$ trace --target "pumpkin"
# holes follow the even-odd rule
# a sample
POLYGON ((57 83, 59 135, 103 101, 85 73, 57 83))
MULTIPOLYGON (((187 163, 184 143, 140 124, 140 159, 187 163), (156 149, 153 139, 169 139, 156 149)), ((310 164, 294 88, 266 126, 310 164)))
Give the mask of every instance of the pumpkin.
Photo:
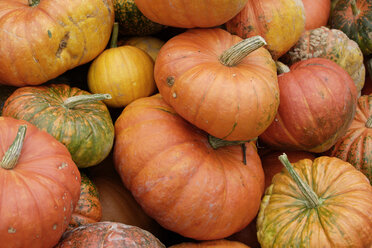
POLYGON ((331 12, 329 23, 330 23, 331 28, 338 29, 344 32, 348 37, 356 42, 359 46, 364 55, 372 54, 372 44, 371 35, 372 29, 371 25, 372 19, 372 0, 340 0, 335 2, 331 12))
POLYGON ((0 85, 0 116, 2 115, 2 111, 4 104, 6 100, 17 88, 18 87, 4 85, 0 85))
POLYGON ((156 58, 159 52, 161 47, 166 43, 158 38, 150 36, 136 36, 134 37, 130 37, 126 39, 120 40, 118 42, 118 46, 122 46, 127 45, 134 46, 141 49, 151 56, 154 62, 156 61, 156 58))
POLYGON ((96 185, 84 174, 86 173, 81 173, 81 180, 80 197, 74 210, 71 220, 69 224, 69 229, 72 229, 84 224, 92 223, 100 221, 102 216, 102 207, 100 202, 99 195, 96 185))
POLYGON ((227 247, 226 248, 232 247, 230 248, 249 248, 249 247, 242 243, 236 241, 232 241, 221 239, 219 240, 209 241, 205 241, 197 243, 190 242, 186 242, 179 244, 174 245, 169 247, 170 248, 223 248, 227 247))
POLYGON ((96 222, 94 223, 86 224, 64 233, 59 243, 55 248, 74 248, 78 247, 91 248, 149 248, 147 247, 156 248, 165 248, 165 246, 154 236, 150 233, 138 227, 114 222, 96 222))
POLYGON ((85 1, 67 0, 5 0, 0 2, 0 17, 1 21, 0 29, 4 31, 0 33, 0 83, 14 86, 39 85, 62 74, 66 71, 90 61, 103 51, 109 40, 114 20, 114 12, 112 0, 89 0, 85 1))
POLYGON ((258 239, 262 248, 273 247, 349 247, 358 248, 371 247, 372 241, 372 189, 367 178, 350 164, 334 157, 322 156, 314 160, 304 159, 299 161, 292 166, 285 155, 281 155, 280 158, 286 169, 273 177, 272 185, 266 191, 262 201, 257 221, 258 239))
POLYGON ((154 22, 150 20, 145 16, 141 12, 136 5, 134 0, 113 0, 115 13, 115 19, 119 24, 120 28, 119 29, 120 34, 124 36, 140 36, 151 35, 156 33, 165 28, 165 26, 154 22))
POLYGON ((97 164, 107 156, 112 148, 114 136, 114 126, 109 112, 105 104, 98 100, 109 98, 109 95, 97 95, 63 84, 54 84, 46 86, 31 86, 18 88, 7 100, 4 105, 3 111, 3 115, 25 120, 32 123, 42 130, 46 131, 66 146, 71 154, 74 161, 79 168, 89 167, 97 164))
POLYGON ((355 84, 347 72, 334 62, 330 60, 322 58, 313 58, 306 60, 297 62, 289 68, 278 62, 278 68, 279 72, 283 72, 278 77, 280 92, 280 104, 279 109, 274 121, 272 123, 259 138, 262 142, 275 149, 280 150, 299 150, 318 153, 324 152, 333 146, 339 138, 343 136, 352 122, 355 113, 357 98, 357 93, 355 84))
POLYGON ((1 246, 9 248, 27 248, 53 247, 57 242, 67 227, 76 204, 79 198, 80 188, 80 174, 69 153, 65 146, 47 133, 40 130, 33 125, 25 121, 3 116, 0 119, 0 171, 1 191, 0 234, 1 246))
POLYGON ((254 37, 244 40, 216 27, 215 29, 197 29, 189 30, 168 40, 161 49, 156 60, 154 73, 156 84, 165 101, 172 106, 179 115, 199 128, 218 138, 231 141, 242 140, 249 140, 255 138, 265 130, 273 120, 279 104, 279 95, 275 63, 267 49, 260 47, 265 44, 261 37, 254 37))
POLYGON ((148 18, 153 21, 168 26, 184 28, 205 28, 218 26, 223 24, 227 21, 235 16, 244 6, 247 2, 247 0, 223 0, 201 1, 195 1, 191 2, 187 0, 135 0, 135 3, 140 11, 148 18))
POLYGON ((372 184, 372 94, 359 97, 357 106, 356 110, 356 114, 352 122, 345 135, 340 138, 331 150, 331 155, 339 158, 350 163, 351 164, 366 175, 372 184))
POLYGON ((286 62, 290 64, 303 60, 315 57, 330 59, 335 62, 348 72, 357 87, 357 91, 360 92, 364 85, 366 70, 363 61, 363 55, 357 43, 347 37, 342 31, 335 29, 330 29, 326 27, 322 27, 304 32, 297 43, 291 49, 286 56, 286 62))
POLYGON ((150 56, 143 50, 134 46, 125 45, 117 47, 117 38, 118 26, 114 24, 111 46, 98 56, 91 64, 88 71, 87 81, 90 92, 98 94, 102 94, 107 93, 111 95, 111 98, 104 101, 109 107, 117 108, 124 107, 136 99, 153 94, 156 89, 154 78, 154 62, 150 56))
POLYGON ((267 48, 270 52, 275 60, 277 59, 287 52, 298 40, 305 28, 305 13, 304 6, 301 0, 263 0, 259 1, 255 0, 249 0, 241 12, 231 19, 225 24, 226 28, 230 33, 235 34, 243 38, 246 38, 258 35, 262 36, 267 42, 267 48))
POLYGON ((331 0, 302 0, 304 6, 305 12, 305 30, 310 30, 318 28, 327 25, 330 13, 331 7, 331 0))
POLYGON ((157 94, 150 97, 138 99, 127 106, 115 122, 115 130, 114 159, 115 167, 124 183, 147 214, 165 228, 186 237, 201 240, 210 240, 224 238, 244 228, 254 218, 257 213, 264 187, 264 177, 262 167, 253 142, 243 143, 243 147, 236 145, 220 147, 224 142, 218 139, 208 138, 207 134, 184 120, 162 99, 161 95, 157 94))

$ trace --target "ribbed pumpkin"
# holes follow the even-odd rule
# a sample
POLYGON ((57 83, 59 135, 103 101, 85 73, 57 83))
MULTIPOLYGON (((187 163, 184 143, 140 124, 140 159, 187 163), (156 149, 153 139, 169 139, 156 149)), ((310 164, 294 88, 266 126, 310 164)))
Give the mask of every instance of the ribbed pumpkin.
POLYGON ((66 146, 71 154, 74 161, 79 168, 89 167, 97 164, 107 156, 112 148, 114 136, 114 126, 109 112, 105 104, 99 100, 107 99, 110 95, 94 95, 75 87, 71 87, 64 84, 54 84, 46 86, 38 86, 20 87, 8 98, 4 105, 3 111, 3 115, 25 120, 32 123, 42 130, 46 131, 66 146))
POLYGON ((372 29, 372 0, 337 0, 333 5, 329 21, 331 28, 342 30, 349 38, 357 42, 364 55, 372 54, 372 41, 371 37, 372 29))
POLYGON ((4 30, 0 34, 0 83, 14 86, 37 85, 44 83, 60 75, 66 71, 91 61, 104 50, 109 40, 114 20, 114 12, 112 0, 88 0, 84 1, 68 0, 1 0, 0 5, 0 30, 4 30))
POLYGON ((49 134, 40 130, 28 122, 8 117, 0 117, 0 175, 1 189, 0 196, 1 202, 0 223, 0 246, 6 248, 42 248, 53 247, 58 241, 67 227, 79 197, 80 189, 80 174, 69 153, 65 146, 59 142, 49 134))
POLYGON ((189 30, 168 40, 159 52, 155 66, 155 80, 159 90, 165 101, 171 105, 178 114, 197 127, 218 138, 228 140, 248 140, 256 137, 264 131, 273 120, 279 104, 279 93, 278 89, 276 67, 269 52, 260 46, 265 44, 261 37, 254 37, 244 40, 221 29, 197 29, 189 30))
POLYGON ((267 48, 275 59, 277 59, 288 51, 298 40, 305 28, 305 13, 304 6, 301 0, 263 0, 259 1, 255 0, 248 0, 248 2, 240 13, 226 23, 226 29, 233 34, 235 34, 243 38, 246 38, 258 35, 262 36, 267 42, 267 48))
POLYGON ((124 183, 147 214, 167 229, 187 237, 202 240, 222 239, 242 229, 256 216, 263 191, 264 183, 264 176, 259 157, 253 143, 245 143, 244 149, 240 146, 229 146, 217 148, 207 134, 184 120, 157 94, 151 97, 138 99, 126 107, 115 123, 115 131, 114 160, 116 169, 124 183))
POLYGON ((119 34, 127 36, 142 36, 154 34, 166 27, 158 23, 153 22, 143 15, 136 5, 134 0, 113 0, 115 13, 115 20, 119 22, 119 34))
POLYGON ((168 247, 170 248, 248 248, 250 247, 242 243, 236 241, 232 241, 221 239, 219 240, 209 241, 205 241, 196 243, 190 242, 186 242, 179 244, 168 247))
POLYGON ((313 58, 306 60, 297 62, 289 68, 278 62, 278 70, 282 73, 278 76, 280 91, 280 102, 279 109, 274 121, 272 123, 259 138, 270 147, 280 150, 300 150, 318 153, 323 152, 331 148, 336 142, 341 137, 345 134, 353 119, 355 112, 357 100, 357 93, 355 84, 349 74, 341 67, 334 62, 330 60, 322 58, 313 58))
POLYGON ((89 178, 84 174, 86 173, 81 173, 81 180, 80 197, 74 210, 71 220, 69 224, 69 229, 72 229, 84 224, 92 223, 100 221, 102 216, 102 207, 100 202, 99 195, 97 188, 89 178))
POLYGON ((302 0, 304 6, 305 12, 305 30, 310 30, 318 28, 327 25, 330 13, 331 7, 331 0, 302 0))
POLYGON ((363 55, 357 43, 347 37, 342 31, 335 29, 330 29, 326 27, 322 27, 311 30, 309 30, 303 33, 297 43, 291 49, 285 57, 284 61, 290 64, 303 60, 316 57, 329 59, 335 62, 349 73, 357 87, 357 91, 360 92, 364 85, 366 70, 363 61, 363 55))
POLYGON ((244 6, 247 2, 247 0, 218 0, 200 1, 178 0, 135 0, 135 3, 143 14, 152 21, 169 26, 185 28, 197 28, 195 27, 205 28, 218 26, 223 24, 236 15, 244 6))
POLYGON ((346 247, 361 248, 372 247, 372 188, 367 178, 350 164, 334 157, 320 157, 313 160, 305 159, 291 165, 286 158, 281 156, 286 169, 274 176, 271 186, 266 190, 257 220, 258 238, 262 248, 275 247, 346 247))
POLYGON ((156 58, 159 52, 161 47, 166 43, 158 38, 150 36, 136 36, 134 37, 130 37, 126 39, 120 40, 118 42, 118 46, 128 45, 133 46, 134 46, 141 49, 151 56, 154 62, 156 61, 156 58))
POLYGON ((150 233, 138 227, 114 222, 96 222, 94 223, 86 224, 64 233, 59 243, 53 248, 151 248, 165 248, 165 246, 154 236, 150 233))
POLYGON ((358 100, 358 104, 356 110, 356 114, 353 121, 346 134, 338 140, 334 147, 332 148, 331 155, 339 158, 350 163, 351 164, 367 176, 372 185, 372 94, 361 96, 358 100))

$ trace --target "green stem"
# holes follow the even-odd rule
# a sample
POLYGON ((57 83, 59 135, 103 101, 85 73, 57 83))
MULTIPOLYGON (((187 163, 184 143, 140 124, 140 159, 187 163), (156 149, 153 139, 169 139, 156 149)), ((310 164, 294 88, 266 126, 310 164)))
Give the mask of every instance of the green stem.
POLYGON ((290 70, 288 66, 283 63, 279 61, 275 61, 275 62, 277 69, 277 73, 279 74, 286 73, 290 72, 290 70))
POLYGON ((0 164, 1 168, 11 170, 9 169, 13 169, 16 165, 20 156, 25 136, 27 128, 27 126, 25 125, 20 125, 16 136, 13 142, 5 153, 2 159, 0 164))
POLYGON ((103 100, 111 99, 111 95, 109 94, 93 94, 89 95, 79 95, 70 97, 65 100, 63 104, 66 108, 70 108, 70 109, 76 106, 76 105, 103 100))
POLYGON ((307 207, 311 208, 315 208, 321 204, 319 197, 316 194, 310 186, 304 181, 301 178, 295 170, 289 161, 287 156, 284 152, 284 154, 279 156, 279 159, 289 173, 291 177, 295 182, 298 186, 304 196, 305 196, 306 202, 307 207))
POLYGON ((40 0, 28 0, 29 6, 32 7, 37 6, 39 4, 40 0))
POLYGON ((234 45, 225 51, 220 55, 219 60, 223 65, 231 67, 238 65, 247 55, 261 47, 267 44, 264 39, 260 36, 255 36, 248 38, 234 45))
POLYGON ((370 116, 368 117, 370 118, 368 118, 365 126, 368 128, 372 128, 372 115, 370 116))
POLYGON ((110 48, 116 48, 117 46, 118 36, 119 26, 118 22, 114 22, 112 32, 110 44, 110 48))
POLYGON ((351 6, 352 12, 354 16, 358 16, 360 12, 360 10, 358 9, 356 5, 356 1, 355 0, 351 0, 351 6))

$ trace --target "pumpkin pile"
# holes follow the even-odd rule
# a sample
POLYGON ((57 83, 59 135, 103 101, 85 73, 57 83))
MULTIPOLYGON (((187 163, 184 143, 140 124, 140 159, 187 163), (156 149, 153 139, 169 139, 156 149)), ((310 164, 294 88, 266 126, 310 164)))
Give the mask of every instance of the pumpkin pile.
POLYGON ((372 246, 372 0, 221 0, 199 1, 171 0, 2 0, 0 4, 0 200, 0 248, 147 247, 245 247, 258 248, 281 247, 343 247, 364 248, 372 246))

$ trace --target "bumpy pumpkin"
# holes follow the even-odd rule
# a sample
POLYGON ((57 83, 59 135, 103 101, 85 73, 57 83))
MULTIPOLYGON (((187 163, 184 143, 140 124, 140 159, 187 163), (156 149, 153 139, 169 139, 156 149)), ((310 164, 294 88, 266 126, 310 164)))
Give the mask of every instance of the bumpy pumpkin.
POLYGON ((199 1, 179 0, 135 0, 135 3, 139 9, 146 17, 155 22, 169 26, 185 28, 192 28, 201 27, 205 28, 218 26, 223 24, 227 21, 235 16, 244 6, 247 2, 247 0, 221 0, 199 1))
POLYGON ((118 46, 128 45, 133 46, 134 46, 141 49, 151 56, 154 62, 156 61, 156 58, 159 52, 161 47, 166 43, 158 38, 150 36, 136 36, 134 37, 130 37, 126 39, 120 40, 118 42, 118 46))
POLYGON ((259 35, 265 39, 267 43, 267 48, 271 53, 274 59, 277 59, 288 51, 297 41, 305 29, 305 13, 304 6, 301 0, 248 0, 248 2, 240 13, 226 23, 226 30, 243 38, 247 38, 252 36, 259 35))
POLYGON ((4 105, 3 111, 3 115, 25 120, 32 123, 42 130, 46 131, 66 146, 71 154, 74 161, 79 168, 89 167, 97 164, 107 156, 112 148, 114 136, 114 126, 109 112, 105 104, 99 100, 108 99, 110 95, 94 95, 75 87, 71 87, 64 84, 54 84, 46 86, 38 86, 20 87, 8 98, 4 105))
POLYGON ((155 80, 159 90, 165 101, 171 105, 178 114, 197 127, 218 138, 228 140, 247 140, 255 138, 265 130, 273 120, 279 104, 279 93, 278 89, 276 67, 269 52, 260 46, 265 44, 261 37, 254 37, 244 40, 221 29, 193 29, 172 38, 160 49, 155 66, 155 80))
POLYGON ((313 160, 305 159, 291 165, 285 155, 279 157, 287 169, 274 176, 272 184, 265 193, 257 220, 258 238, 262 248, 275 247, 344 247, 363 248, 372 246, 372 189, 367 178, 350 164, 334 157, 320 157, 313 160))
POLYGON ((7 117, 0 117, 0 163, 1 198, 0 227, 0 233, 1 247, 12 248, 29 248, 52 247, 56 244, 67 227, 79 197, 80 189, 80 174, 69 153, 65 146, 50 135, 25 121, 7 117))
POLYGON ((266 144, 271 147, 280 150, 299 150, 319 153, 330 149, 336 142, 341 137, 345 134, 353 119, 355 112, 357 100, 357 93, 355 84, 349 74, 341 67, 334 62, 330 60, 322 58, 313 58, 306 60, 297 62, 289 68, 278 62, 278 68, 281 73, 278 77, 280 90, 280 104, 279 109, 274 121, 272 123, 259 138, 266 144))
POLYGON ((59 243, 54 248, 75 248, 79 247, 83 248, 160 248, 165 248, 165 246, 154 236, 150 233, 138 227, 114 222, 96 222, 94 223, 86 224, 64 233, 59 243))
POLYGON ((170 248, 248 248, 250 247, 242 243, 236 241, 232 241, 221 239, 219 240, 211 241, 207 241, 196 243, 190 242, 186 242, 179 244, 168 247, 170 248))
POLYGON ((304 6, 305 12, 305 30, 310 30, 318 28, 327 25, 330 13, 331 7, 331 0, 302 0, 304 6))
POLYGON ((253 143, 246 143, 244 149, 239 145, 216 148, 215 139, 208 139, 207 134, 184 120, 157 94, 151 97, 138 99, 126 107, 115 123, 115 131, 114 160, 116 169, 124 183, 147 214, 167 229, 186 237, 203 240, 221 239, 244 228, 256 215, 263 191, 264 183, 264 176, 259 157, 253 143))
POLYGON ((372 94, 362 96, 358 99, 358 103, 355 116, 353 121, 348 129, 347 133, 337 141, 331 152, 331 156, 335 156, 343 160, 348 162, 366 175, 372 184, 372 94))
POLYGON ((315 57, 326 58, 335 62, 347 71, 352 78, 357 87, 357 91, 360 92, 364 85, 366 70, 363 61, 363 55, 357 43, 347 37, 342 31, 335 29, 330 29, 326 27, 321 27, 311 30, 309 30, 303 33, 297 43, 291 49, 285 57, 285 61, 290 64, 303 60, 315 57))
POLYGON ((66 0, 5 0, 0 2, 0 30, 3 30, 0 34, 0 83, 15 86, 38 85, 56 77, 68 70, 93 60, 97 55, 103 51, 109 40, 114 18, 114 12, 112 0, 90 0, 86 1, 66 0))
POLYGON ((372 0, 337 0, 333 5, 329 21, 331 28, 342 30, 348 37, 358 43, 359 46, 363 53, 363 54, 367 55, 372 54, 372 41, 371 37, 372 29, 371 25, 372 19, 372 0))

